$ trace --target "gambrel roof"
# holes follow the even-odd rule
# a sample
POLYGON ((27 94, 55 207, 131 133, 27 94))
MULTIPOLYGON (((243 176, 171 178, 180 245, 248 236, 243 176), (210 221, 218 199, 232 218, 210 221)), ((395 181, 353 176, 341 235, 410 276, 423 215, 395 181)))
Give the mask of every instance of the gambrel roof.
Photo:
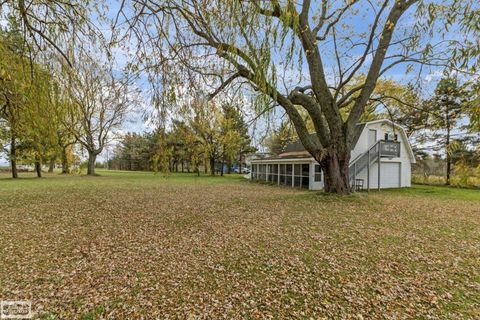
MULTIPOLYGON (((291 143, 287 145, 284 151, 281 155, 286 154, 284 153, 298 152, 302 152, 306 151, 300 140, 291 143)), ((354 148, 366 124, 367 123, 359 123, 361 124, 357 124, 355 129, 353 143, 352 149, 354 148)), ((314 136, 317 134, 315 133, 311 133, 310 136, 314 136)))

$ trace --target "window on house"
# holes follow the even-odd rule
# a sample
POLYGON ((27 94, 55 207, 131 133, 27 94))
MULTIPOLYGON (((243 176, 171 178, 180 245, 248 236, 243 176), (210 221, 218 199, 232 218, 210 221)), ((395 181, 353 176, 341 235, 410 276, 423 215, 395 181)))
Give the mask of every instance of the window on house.
POLYGON ((315 167, 314 181, 316 182, 320 182, 321 180, 321 170, 320 165, 316 164, 315 167))
POLYGON ((385 140, 388 141, 397 141, 398 139, 398 135, 393 133, 394 132, 388 132, 386 133, 385 134, 385 140))

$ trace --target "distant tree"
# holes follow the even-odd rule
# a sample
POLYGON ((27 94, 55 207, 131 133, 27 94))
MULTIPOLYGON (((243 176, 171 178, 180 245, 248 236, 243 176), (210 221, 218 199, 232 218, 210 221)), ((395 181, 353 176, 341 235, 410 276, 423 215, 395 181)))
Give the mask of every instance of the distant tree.
POLYGON ((296 135, 294 130, 288 121, 282 121, 279 127, 270 134, 267 138, 265 142, 266 148, 267 146, 268 151, 276 155, 280 154, 280 153, 284 152, 286 146, 290 143, 297 139, 296 135))
POLYGON ((254 152, 256 150, 251 145, 251 138, 248 132, 248 127, 240 111, 239 107, 233 104, 224 104, 222 107, 223 121, 222 130, 224 133, 224 148, 225 152, 224 156, 227 166, 228 173, 231 173, 231 169, 233 161, 238 161, 239 171, 241 174, 243 157, 246 153, 254 152))
POLYGON ((111 66, 103 65, 84 54, 75 65, 75 69, 70 72, 68 87, 69 93, 72 100, 70 112, 70 124, 71 132, 77 140, 88 152, 88 160, 87 175, 95 175, 95 164, 96 158, 102 151, 112 137, 113 131, 120 127, 129 111, 136 102, 136 93, 131 88, 130 79, 126 76, 114 76, 111 66))
POLYGON ((206 163, 204 163, 205 155, 205 149, 203 146, 201 138, 196 134, 193 128, 187 127, 188 129, 185 135, 185 147, 188 152, 189 166, 193 167, 193 169, 200 177, 200 166, 203 162, 206 169, 207 167, 206 163))
POLYGON ((128 133, 121 136, 119 142, 114 151, 114 156, 112 160, 117 163, 118 169, 123 170, 150 170, 149 166, 150 158, 149 160, 148 140, 146 136, 135 133, 128 133))
POLYGON ((189 135, 190 128, 188 126, 184 121, 177 120, 173 120, 173 127, 171 131, 168 136, 168 143, 172 151, 172 156, 171 171, 175 171, 178 172, 179 170, 178 166, 181 165, 181 171, 184 172, 185 167, 189 162, 189 151, 187 148, 186 143, 187 135, 189 135))
POLYGON ((452 144, 452 132, 458 128, 458 122, 465 114, 464 109, 467 99, 467 93, 460 85, 457 77, 450 77, 446 76, 439 81, 435 90, 435 95, 428 102, 430 117, 429 126, 435 131, 432 138, 445 153, 446 157, 446 184, 449 186, 452 167, 452 154, 455 144, 452 144))
POLYGON ((219 107, 215 103, 197 100, 190 105, 193 111, 189 124, 198 137, 203 149, 204 158, 208 161, 211 175, 215 175, 215 165, 217 160, 219 160, 222 154, 222 145, 221 141, 222 137, 222 120, 223 116, 219 107))
POLYGON ((168 144, 168 133, 165 129, 161 128, 156 130, 155 135, 154 153, 152 159, 152 166, 154 171, 157 172, 159 171, 165 173, 165 174, 170 172, 172 168, 171 166, 173 154, 172 156, 172 150, 171 145, 168 144))

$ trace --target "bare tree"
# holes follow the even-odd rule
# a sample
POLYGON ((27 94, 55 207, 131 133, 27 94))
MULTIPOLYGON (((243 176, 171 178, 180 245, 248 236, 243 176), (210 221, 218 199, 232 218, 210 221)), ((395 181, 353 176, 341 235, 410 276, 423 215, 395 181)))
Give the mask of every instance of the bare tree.
POLYGON ((110 67, 103 65, 86 56, 81 56, 80 63, 75 63, 70 79, 68 88, 72 102, 69 119, 70 123, 70 128, 77 141, 88 151, 88 175, 95 175, 95 164, 97 156, 102 152, 105 146, 113 137, 113 132, 121 126, 127 114, 137 101, 136 91, 132 89, 131 79, 127 76, 115 76, 110 67))
POLYGON ((265 98, 272 100, 286 112, 304 146, 320 165, 325 175, 325 191, 344 194, 350 192, 348 171, 355 126, 363 113, 379 78, 402 63, 417 63, 430 66, 444 65, 450 62, 451 54, 461 47, 466 52, 476 46, 471 34, 479 31, 471 17, 477 5, 471 0, 437 4, 419 0, 388 0, 372 1, 350 0, 339 1, 248 0, 166 0, 162 1, 136 0, 131 2, 123 2, 115 20, 117 27, 127 26, 126 36, 136 35, 140 61, 151 68, 154 73, 159 73, 159 66, 172 62, 178 67, 173 78, 178 79, 182 66, 185 74, 183 81, 195 77, 205 85, 212 85, 211 98, 223 90, 246 82, 265 98), (453 39, 448 39, 448 27, 456 23, 468 36, 462 38, 458 32, 453 39), (301 109, 308 113, 317 133, 310 136, 301 109), (361 83, 352 87, 352 82, 362 74, 366 75, 361 83), (407 11, 411 13, 407 19, 401 19, 407 11), (439 21, 445 21, 438 29, 439 21))

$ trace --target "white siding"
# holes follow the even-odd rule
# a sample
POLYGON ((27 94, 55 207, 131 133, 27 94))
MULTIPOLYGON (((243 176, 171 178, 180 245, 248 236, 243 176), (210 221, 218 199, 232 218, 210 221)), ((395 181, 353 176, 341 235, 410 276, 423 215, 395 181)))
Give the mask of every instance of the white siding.
MULTIPOLYGON (((400 143, 400 157, 391 159, 385 158, 382 159, 382 164, 390 162, 400 163, 400 187, 411 187, 411 164, 412 160, 408 150, 409 150, 409 143, 397 127, 394 132, 398 135, 398 140, 400 143)), ((352 153, 351 159, 353 160, 360 155, 366 152, 371 146, 369 143, 369 130, 373 129, 377 130, 377 140, 383 140, 386 132, 392 132, 392 126, 387 122, 376 122, 372 123, 367 123, 361 134, 357 143, 352 153)), ((370 188, 377 188, 378 180, 378 168, 376 163, 370 167, 370 188)), ((358 179, 364 179, 365 189, 367 186, 367 170, 365 169, 356 175, 358 179)), ((386 165, 390 167, 382 170, 392 170, 393 166, 386 165)), ((391 185, 397 182, 386 182, 386 185, 391 185)), ((382 178, 382 172, 381 174, 382 181, 387 178, 382 178)), ((381 187, 383 188, 382 182, 381 187)))
POLYGON ((315 173, 315 165, 319 164, 314 160, 311 162, 310 171, 310 189, 313 190, 319 190, 323 189, 324 185, 324 175, 322 171, 321 177, 321 181, 317 182, 314 181, 315 173))

